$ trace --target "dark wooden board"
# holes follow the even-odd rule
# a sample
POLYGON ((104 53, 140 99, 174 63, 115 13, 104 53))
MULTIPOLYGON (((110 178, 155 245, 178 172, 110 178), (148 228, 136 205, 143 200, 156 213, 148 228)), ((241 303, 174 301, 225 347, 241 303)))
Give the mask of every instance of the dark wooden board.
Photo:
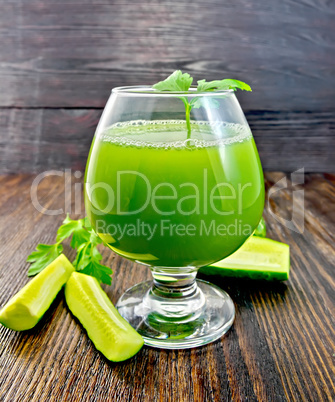
POLYGON ((201 1, 126 1, 100 2, 96 1, 46 2, 36 0, 28 2, 10 1, 1 5, 0 29, 0 106, 41 107, 103 107, 112 87, 121 85, 152 84, 179 67, 193 74, 196 79, 216 79, 225 77, 241 79, 250 83, 254 90, 252 95, 240 94, 246 110, 279 110, 326 111, 333 110, 335 78, 334 73, 335 34, 334 25, 335 7, 332 1, 307 0, 297 1, 292 0, 252 2, 245 0, 219 2, 215 0, 201 1))
POLYGON ((247 81, 254 88, 252 93, 239 93, 238 97, 252 125, 265 169, 287 171, 303 167, 308 171, 335 171, 333 154, 335 82, 335 2, 327 0, 276 0, 252 2, 248 0, 168 1, 161 0, 104 2, 91 0, 72 0, 67 2, 34 0, 27 2, 16 0, 2 1, 0 13, 0 173, 32 172, 52 168, 83 168, 90 140, 96 123, 113 87, 123 85, 152 84, 179 68, 192 74, 196 80, 204 78, 208 80, 229 77, 247 81))
MULTIPOLYGON (((110 363, 93 347, 85 332, 66 307, 62 293, 35 329, 20 334, 0 327, 0 401, 22 401, 174 401, 333 401, 335 397, 334 378, 335 371, 334 358, 334 313, 335 217, 334 213, 335 175, 311 174, 305 176, 305 227, 302 235, 279 224, 266 207, 265 212, 269 237, 290 244, 291 252, 291 277, 286 283, 265 283, 256 281, 224 280, 217 277, 209 278, 231 294, 236 306, 236 322, 225 337, 209 345, 191 350, 167 351, 144 347, 134 358, 119 364, 110 363)), ((28 281, 26 257, 39 242, 51 243, 65 214, 54 216, 41 215, 33 206, 30 197, 30 186, 35 176, 29 175, 0 176, 1 197, 0 252, 0 306, 4 303, 28 281)), ((112 287, 104 287, 114 303, 126 288, 150 276, 148 269, 128 261, 105 249, 103 253, 105 263, 112 266, 114 271, 112 287)), ((55 177, 42 180, 39 190, 40 203, 51 208, 64 208, 65 202, 74 214, 74 191, 64 194, 64 178, 55 177)), ((288 186, 273 197, 270 203, 272 211, 281 218, 290 219, 292 208, 292 187, 288 186)), ((283 173, 267 173, 266 178, 267 190, 282 177, 283 173)), ((72 178, 72 185, 80 180, 72 178)), ((73 257, 68 248, 66 254, 73 257)))
MULTIPOLYGON (((37 172, 50 169, 60 169, 69 168, 75 170, 84 170, 89 149, 95 129, 102 112, 100 109, 14 109, 0 111, 0 131, 5 134, 0 140, 0 172, 6 173, 19 172, 37 172)), ((257 144, 264 170, 282 170, 290 172, 303 167, 307 171, 324 171, 335 172, 335 160, 334 156, 335 142, 335 127, 332 113, 304 113, 290 112, 282 113, 265 111, 246 114, 257 144)))

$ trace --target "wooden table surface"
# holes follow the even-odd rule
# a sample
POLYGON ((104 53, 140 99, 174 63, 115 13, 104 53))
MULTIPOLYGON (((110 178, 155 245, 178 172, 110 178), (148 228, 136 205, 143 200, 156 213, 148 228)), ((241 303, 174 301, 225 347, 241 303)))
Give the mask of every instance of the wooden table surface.
MULTIPOLYGON (((291 244, 291 275, 287 283, 265 283, 256 281, 224 280, 213 276, 209 279, 229 292, 236 305, 236 320, 231 330, 221 339, 209 345, 189 350, 169 351, 144 347, 134 358, 122 363, 111 363, 96 351, 85 332, 66 307, 62 293, 58 296, 50 309, 34 329, 20 333, 0 327, 0 401, 191 401, 331 401, 335 399, 334 376, 335 343, 334 334, 334 223, 335 176, 327 174, 307 174, 304 186, 296 186, 305 191, 305 225, 303 234, 290 230, 277 221, 266 207, 265 216, 268 226, 268 237, 291 244)), ((38 212, 31 203, 30 188, 35 175, 0 176, 1 199, 0 252, 0 305, 2 305, 28 281, 26 257, 39 242, 52 243, 64 215, 50 216, 38 212)), ((103 253, 105 263, 111 265, 114 271, 112 286, 105 288, 114 304, 124 290, 136 283, 150 277, 149 270, 126 260, 105 249, 103 253)), ((40 184, 38 194, 40 203, 50 208, 72 208, 72 212, 85 214, 80 209, 74 191, 76 178, 72 177, 72 191, 64 194, 64 177, 45 178, 40 184)), ((293 188, 288 187, 274 195, 269 204, 275 214, 287 219, 291 217, 293 188)), ((266 178, 267 189, 285 175, 281 173, 267 173, 266 178)), ((65 185, 70 188, 68 176, 65 185)), ((68 248, 65 253, 73 257, 68 248)))

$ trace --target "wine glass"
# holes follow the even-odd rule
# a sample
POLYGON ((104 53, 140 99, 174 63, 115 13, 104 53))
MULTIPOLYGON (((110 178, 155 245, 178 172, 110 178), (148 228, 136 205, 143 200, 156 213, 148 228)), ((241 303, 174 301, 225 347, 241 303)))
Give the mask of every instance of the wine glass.
POLYGON ((206 344, 219 338, 231 327, 235 316, 234 304, 227 293, 215 285, 196 279, 198 268, 207 266, 232 254, 251 236, 261 217, 264 204, 264 186, 262 170, 258 154, 250 129, 234 92, 229 90, 198 93, 194 87, 185 92, 161 92, 146 86, 114 88, 97 128, 88 159, 85 177, 85 203, 87 214, 96 233, 114 252, 130 260, 144 264, 151 269, 153 280, 137 284, 123 294, 116 305, 121 315, 143 336, 145 344, 155 347, 170 349, 188 348, 206 344))

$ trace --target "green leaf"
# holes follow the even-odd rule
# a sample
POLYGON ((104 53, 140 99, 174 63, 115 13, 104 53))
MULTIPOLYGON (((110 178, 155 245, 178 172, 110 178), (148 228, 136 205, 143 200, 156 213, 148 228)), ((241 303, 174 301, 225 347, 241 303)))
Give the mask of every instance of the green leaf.
POLYGON ((28 270, 28 276, 33 276, 39 273, 53 261, 62 253, 63 249, 62 245, 58 244, 50 245, 44 244, 40 244, 36 247, 36 251, 32 252, 27 258, 27 262, 33 263, 28 270))
POLYGON ((96 246, 104 242, 94 233, 91 224, 87 217, 83 219, 71 220, 68 214, 63 223, 59 228, 57 232, 57 243, 53 245, 39 244, 34 252, 28 256, 27 261, 33 263, 30 267, 28 272, 28 276, 33 276, 40 272, 61 254, 64 249, 60 243, 72 236, 71 243, 71 247, 77 251, 75 260, 73 262, 74 267, 79 271, 89 275, 95 276, 100 282, 107 284, 111 284, 111 275, 113 271, 108 267, 101 264, 102 256, 96 246))
POLYGON ((77 271, 81 270, 89 263, 91 258, 90 255, 91 243, 87 242, 81 245, 77 250, 77 254, 76 258, 73 262, 73 264, 77 271))
POLYGON ((60 226, 57 232, 57 239, 56 237, 57 242, 61 242, 68 238, 72 236, 71 245, 72 248, 78 248, 83 242, 87 242, 90 237, 89 233, 84 227, 85 219, 74 220, 70 219, 68 214, 63 223, 64 224, 60 226))
POLYGON ((77 271, 96 277, 100 282, 107 284, 111 284, 111 280, 110 276, 113 272, 110 267, 105 266, 100 263, 102 256, 97 248, 97 244, 101 244, 101 239, 92 231, 90 239, 88 242, 81 244, 77 251, 77 255, 73 263, 77 271))
MULTIPOLYGON (((182 92, 187 92, 192 84, 193 78, 187 73, 183 74, 181 70, 177 70, 168 77, 168 78, 153 85, 153 88, 161 91, 182 92)), ((208 82, 204 79, 198 81, 197 92, 204 92, 218 90, 235 90, 239 89, 248 91, 252 91, 249 85, 239 80, 229 79, 217 80, 208 82)), ((191 134, 190 113, 192 108, 196 109, 204 106, 208 106, 212 108, 218 108, 220 104, 217 99, 212 99, 205 101, 203 101, 198 97, 193 98, 189 103, 188 97, 179 97, 183 102, 185 106, 185 116, 187 131, 187 138, 191 138, 191 134)))
POLYGON ((247 84, 241 81, 233 79, 230 79, 216 80, 208 82, 204 79, 203 80, 197 81, 198 85, 197 90, 197 92, 203 92, 217 90, 227 90, 232 89, 234 90, 239 89, 249 91, 251 91, 251 87, 247 84))
POLYGON ((103 243, 102 239, 96 235, 96 233, 92 230, 90 233, 90 237, 89 241, 93 244, 91 245, 97 246, 95 245, 101 244, 103 243))
POLYGON ((90 221, 88 217, 85 217, 84 220, 84 226, 88 231, 92 229, 92 226, 90 221))
POLYGON ((266 236, 266 225, 265 221, 263 217, 261 217, 261 219, 257 227, 254 232, 254 236, 257 236, 265 238, 266 236))
POLYGON ((176 71, 163 81, 161 81, 152 86, 154 87, 153 88, 161 91, 165 91, 182 92, 188 91, 193 81, 193 79, 188 73, 184 73, 183 74, 181 70, 176 70, 176 71))
POLYGON ((105 284, 110 285, 112 280, 110 276, 113 272, 110 268, 101 264, 97 261, 96 260, 92 260, 89 264, 85 266, 86 267, 79 272, 96 277, 99 281, 105 284))
POLYGON ((83 244, 77 248, 77 253, 75 258, 72 262, 73 265, 78 271, 77 267, 83 255, 83 248, 85 247, 86 243, 83 244))

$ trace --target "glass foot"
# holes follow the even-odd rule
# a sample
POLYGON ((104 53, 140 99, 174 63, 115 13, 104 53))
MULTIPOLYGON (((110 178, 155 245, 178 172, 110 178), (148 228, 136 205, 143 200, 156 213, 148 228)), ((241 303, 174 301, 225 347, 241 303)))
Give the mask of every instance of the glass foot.
POLYGON ((181 297, 165 298, 156 292, 152 281, 142 282, 128 289, 121 297, 116 306, 119 312, 142 336, 146 345, 158 348, 169 349, 185 349, 204 345, 214 341, 226 333, 234 321, 235 311, 233 301, 227 293, 218 287, 205 281, 196 280, 195 291, 191 294, 181 297))

